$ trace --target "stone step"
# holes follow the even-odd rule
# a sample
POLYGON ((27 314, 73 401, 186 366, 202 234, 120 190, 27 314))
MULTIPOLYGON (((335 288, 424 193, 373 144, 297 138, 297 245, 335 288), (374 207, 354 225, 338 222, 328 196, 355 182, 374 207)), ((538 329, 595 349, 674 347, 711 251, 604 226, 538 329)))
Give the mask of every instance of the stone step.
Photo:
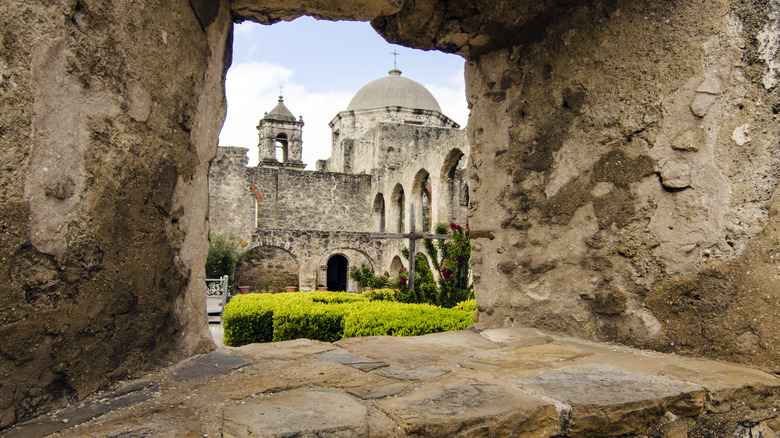
MULTIPOLYGON (((583 437, 618 436, 774 438, 780 424, 780 379, 760 370, 727 363, 663 354, 554 336, 530 329, 496 329, 478 333, 470 330, 413 337, 374 337, 346 339, 333 344, 304 340, 221 349, 146 379, 143 394, 134 404, 115 402, 116 408, 88 416, 89 403, 56 413, 10 432, 19 436, 43 436, 54 431, 63 437, 88 436, 330 437, 473 436, 583 437)), ((105 406, 110 397, 99 398, 105 406)))

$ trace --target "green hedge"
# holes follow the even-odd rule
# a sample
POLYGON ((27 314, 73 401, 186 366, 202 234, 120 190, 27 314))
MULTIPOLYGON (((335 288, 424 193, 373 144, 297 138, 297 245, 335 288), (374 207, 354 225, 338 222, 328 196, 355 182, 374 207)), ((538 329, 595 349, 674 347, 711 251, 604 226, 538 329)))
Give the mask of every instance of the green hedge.
POLYGON ((230 346, 239 346, 251 343, 273 342, 303 338, 331 342, 348 337, 388 335, 399 336, 412 336, 444 331, 463 329, 471 325, 476 306, 473 300, 467 301, 451 309, 446 309, 426 304, 408 304, 389 301, 371 301, 368 297, 340 292, 300 292, 281 294, 252 294, 235 296, 224 309, 224 344, 230 346))

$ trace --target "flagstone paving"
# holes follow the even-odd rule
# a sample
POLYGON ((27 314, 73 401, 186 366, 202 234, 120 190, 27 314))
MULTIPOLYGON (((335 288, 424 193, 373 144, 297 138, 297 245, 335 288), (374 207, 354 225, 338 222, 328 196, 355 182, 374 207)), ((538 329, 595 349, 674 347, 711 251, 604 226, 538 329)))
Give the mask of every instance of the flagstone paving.
POLYGON ((43 416, 4 434, 9 437, 57 436, 62 437, 329 437, 476 436, 579 437, 618 436, 775 438, 780 426, 780 379, 760 370, 726 363, 670 355, 555 336, 528 328, 438 333, 416 337, 372 337, 347 339, 331 344, 304 339, 270 344, 255 344, 237 348, 224 347, 138 381, 131 382, 50 415, 43 416))

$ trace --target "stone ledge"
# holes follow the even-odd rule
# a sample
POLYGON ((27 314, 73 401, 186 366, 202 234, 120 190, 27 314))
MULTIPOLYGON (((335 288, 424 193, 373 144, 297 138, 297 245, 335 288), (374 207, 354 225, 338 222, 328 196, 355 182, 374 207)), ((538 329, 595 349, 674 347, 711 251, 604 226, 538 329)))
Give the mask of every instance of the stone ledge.
POLYGON ((346 436, 514 436, 547 437, 645 436, 650 437, 687 436, 757 436, 772 438, 780 425, 780 379, 756 369, 721 362, 677 356, 549 335, 536 330, 518 329, 448 332, 415 337, 374 337, 346 339, 333 344, 304 340, 221 349, 214 353, 196 358, 113 394, 121 403, 109 402, 104 398, 70 408, 9 432, 7 436, 42 436, 57 431, 61 437, 94 436, 140 433, 181 434, 184 430, 202 435, 239 437, 346 436), (108 407, 97 414, 83 415, 99 402, 108 407), (64 423, 65 413, 75 420, 64 423))

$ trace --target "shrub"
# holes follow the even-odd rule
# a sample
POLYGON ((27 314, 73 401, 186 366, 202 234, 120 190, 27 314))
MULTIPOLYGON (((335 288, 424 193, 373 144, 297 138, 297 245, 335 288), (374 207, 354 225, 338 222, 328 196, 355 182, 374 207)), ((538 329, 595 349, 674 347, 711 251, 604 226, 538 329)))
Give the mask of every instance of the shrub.
POLYGON ((390 289, 375 289, 371 291, 366 291, 362 293, 362 296, 372 301, 397 301, 397 291, 390 289))
POLYGON ((449 309, 445 309, 427 304, 413 304, 381 302, 372 302, 360 307, 360 311, 348 314, 344 321, 344 337, 373 336, 389 335, 394 336, 415 336, 444 331, 464 329, 472 324, 472 319, 470 313, 449 309))
POLYGON ((235 265, 240 259, 243 254, 241 247, 247 243, 239 240, 231 233, 216 233, 210 236, 209 247, 205 269, 207 278, 217 278, 227 274, 232 278, 235 265))
POLYGON ((234 296, 224 309, 223 313, 224 343, 230 346, 238 346, 258 342, 271 342, 273 338, 273 314, 274 306, 269 302, 264 306, 258 306, 256 301, 251 298, 257 294, 234 296))
MULTIPOLYGON (((293 294, 252 294, 236 296, 226 307, 224 314, 224 344, 230 346, 238 346, 258 342, 272 342, 303 338, 331 342, 347 337, 387 335, 400 336, 411 336, 443 331, 463 329, 471 325, 473 311, 469 304, 449 310, 426 304, 408 304, 385 300, 370 301, 369 296, 335 292, 300 292, 293 294)), ((378 290, 374 296, 390 296, 394 290, 378 290)))
POLYGON ((361 263, 361 267, 350 272, 349 276, 363 287, 378 288, 382 288, 388 285, 390 281, 389 273, 386 272, 382 275, 376 275, 372 272, 371 268, 366 262, 361 263))
MULTIPOLYGON (((473 297, 473 286, 469 284, 469 264, 471 249, 468 223, 465 228, 450 222, 449 227, 453 236, 451 240, 438 240, 424 239, 423 244, 433 264, 433 268, 438 272, 438 283, 434 278, 427 259, 424 255, 417 253, 414 258, 415 274, 415 290, 410 292, 408 288, 408 273, 403 271, 399 273, 398 282, 401 292, 400 301, 411 303, 428 303, 443 307, 450 308, 460 302, 473 297)), ((436 234, 448 234, 448 226, 439 222, 434 229, 436 234)), ((401 254, 409 260, 409 248, 404 248, 401 254)))
POLYGON ((452 307, 452 309, 472 313, 476 313, 478 310, 475 299, 473 298, 463 301, 452 307))

